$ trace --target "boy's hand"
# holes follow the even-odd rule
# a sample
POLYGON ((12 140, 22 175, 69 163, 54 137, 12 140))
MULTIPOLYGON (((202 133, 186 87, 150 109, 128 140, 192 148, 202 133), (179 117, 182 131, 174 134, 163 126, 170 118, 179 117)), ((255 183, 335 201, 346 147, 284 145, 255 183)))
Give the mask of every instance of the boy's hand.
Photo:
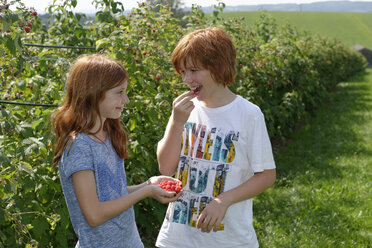
POLYGON ((226 213, 228 206, 227 204, 226 204, 218 198, 215 198, 207 205, 199 216, 197 222, 196 227, 201 229, 202 232, 207 232, 209 233, 212 229, 212 227, 215 233, 218 229, 226 213))
POLYGON ((173 102, 173 111, 172 113, 173 121, 178 124, 183 125, 187 120, 191 112, 194 108, 194 103, 190 100, 195 97, 195 94, 191 91, 182 94, 176 98, 173 102))

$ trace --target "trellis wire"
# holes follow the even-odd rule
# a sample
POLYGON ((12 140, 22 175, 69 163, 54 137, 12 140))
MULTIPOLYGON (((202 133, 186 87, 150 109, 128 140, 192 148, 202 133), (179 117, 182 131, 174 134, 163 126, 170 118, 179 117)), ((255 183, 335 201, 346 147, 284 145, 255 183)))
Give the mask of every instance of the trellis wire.
MULTIPOLYGON (((48 108, 52 107, 56 107, 59 105, 50 104, 30 103, 24 102, 20 102, 8 101, 0 100, 0 104, 10 104, 14 105, 33 106, 39 106, 48 108)), ((68 46, 48 45, 33 44, 25 43, 23 44, 26 46, 40 47, 49 48, 57 48, 76 49, 97 49, 94 47, 88 47, 68 46)), ((25 60, 33 61, 37 60, 54 61, 62 61, 69 62, 71 61, 61 58, 56 58, 58 59, 53 58, 49 58, 29 57, 24 57, 25 60)))
POLYGON ((39 60, 50 61, 57 61, 70 62, 69 60, 61 58, 40 58, 35 56, 33 57, 22 57, 27 61, 35 61, 39 60))
POLYGON ((49 104, 32 103, 24 102, 20 102, 8 101, 0 100, 0 104, 10 104, 15 105, 32 106, 38 106, 50 108, 51 107, 56 107, 59 105, 49 104))
POLYGON ((25 46, 43 47, 48 48, 59 48, 76 49, 94 49, 95 51, 96 47, 86 47, 70 46, 54 45, 48 45, 34 44, 24 43, 25 46))

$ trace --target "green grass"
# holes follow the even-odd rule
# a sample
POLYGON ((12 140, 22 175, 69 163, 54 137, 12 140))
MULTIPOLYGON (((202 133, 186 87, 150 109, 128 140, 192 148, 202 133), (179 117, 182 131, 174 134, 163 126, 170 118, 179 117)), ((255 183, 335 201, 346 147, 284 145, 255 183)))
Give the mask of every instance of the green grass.
POLYGON ((255 226, 261 247, 372 247, 372 191, 371 187, 372 175, 372 72, 370 68, 365 75, 361 75, 350 81, 339 84, 336 91, 325 105, 317 111, 315 115, 290 137, 287 143, 275 153, 276 162, 278 175, 276 185, 256 198, 254 205, 255 226))
MULTIPOLYGON (((338 39, 346 45, 351 46, 358 44, 372 49, 372 13, 352 13, 318 12, 277 12, 266 12, 269 14, 275 19, 277 24, 280 26, 288 23, 300 30, 305 30, 315 34, 319 34, 326 37, 338 39)), ((239 17, 245 17, 245 23, 248 25, 253 25, 262 12, 226 12, 221 15, 228 18, 239 17)))

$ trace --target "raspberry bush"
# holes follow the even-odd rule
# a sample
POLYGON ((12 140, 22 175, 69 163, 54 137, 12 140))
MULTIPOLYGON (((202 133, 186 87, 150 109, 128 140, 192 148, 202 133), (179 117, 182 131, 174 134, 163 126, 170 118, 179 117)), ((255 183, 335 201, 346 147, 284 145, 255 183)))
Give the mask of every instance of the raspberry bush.
MULTIPOLYGON (((237 48, 238 75, 232 90, 259 105, 265 114, 270 137, 286 137, 298 121, 311 114, 327 97, 338 82, 364 70, 366 62, 362 56, 336 41, 297 32, 291 27, 277 27, 274 20, 264 13, 253 28, 245 26, 240 19, 224 19, 219 16, 225 5, 219 2, 212 15, 206 15, 196 5, 181 21, 175 18, 167 7, 161 7, 155 13, 150 5, 141 4, 127 15, 123 14, 125 5, 113 0, 95 0, 98 10, 93 21, 88 21, 84 14, 72 12, 77 0, 64 0, 49 6, 48 28, 40 22, 40 16, 32 7, 26 6, 19 0, 8 1, 0 0, 0 100, 7 102, 50 104, 43 106, 0 104, 0 247, 71 247, 76 240, 68 215, 56 168, 51 167, 54 140, 47 117, 62 102, 68 69, 74 59, 81 54, 98 52, 119 60, 124 64, 130 75, 128 94, 131 100, 121 116, 130 136, 129 145, 131 157, 125 161, 129 184, 138 184, 159 173, 156 158, 156 144, 161 139, 170 114, 173 99, 187 89, 171 66, 170 56, 178 40, 189 31, 208 26, 221 26, 232 36, 237 48), (36 47, 24 44, 62 45, 66 46, 95 47, 96 49, 76 49, 36 47)), ((145 199, 135 206, 136 219, 145 244, 151 246, 165 214, 166 206, 151 199, 145 199)))

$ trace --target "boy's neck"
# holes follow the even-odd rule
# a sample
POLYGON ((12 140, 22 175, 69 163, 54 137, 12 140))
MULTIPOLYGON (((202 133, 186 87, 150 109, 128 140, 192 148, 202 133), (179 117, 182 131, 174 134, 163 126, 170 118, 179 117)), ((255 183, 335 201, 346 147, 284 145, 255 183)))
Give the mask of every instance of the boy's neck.
POLYGON ((224 87, 213 95, 214 96, 210 98, 205 100, 201 100, 200 102, 202 105, 202 106, 210 108, 216 108, 224 106, 234 101, 237 96, 233 92, 232 93, 228 87, 224 87))

